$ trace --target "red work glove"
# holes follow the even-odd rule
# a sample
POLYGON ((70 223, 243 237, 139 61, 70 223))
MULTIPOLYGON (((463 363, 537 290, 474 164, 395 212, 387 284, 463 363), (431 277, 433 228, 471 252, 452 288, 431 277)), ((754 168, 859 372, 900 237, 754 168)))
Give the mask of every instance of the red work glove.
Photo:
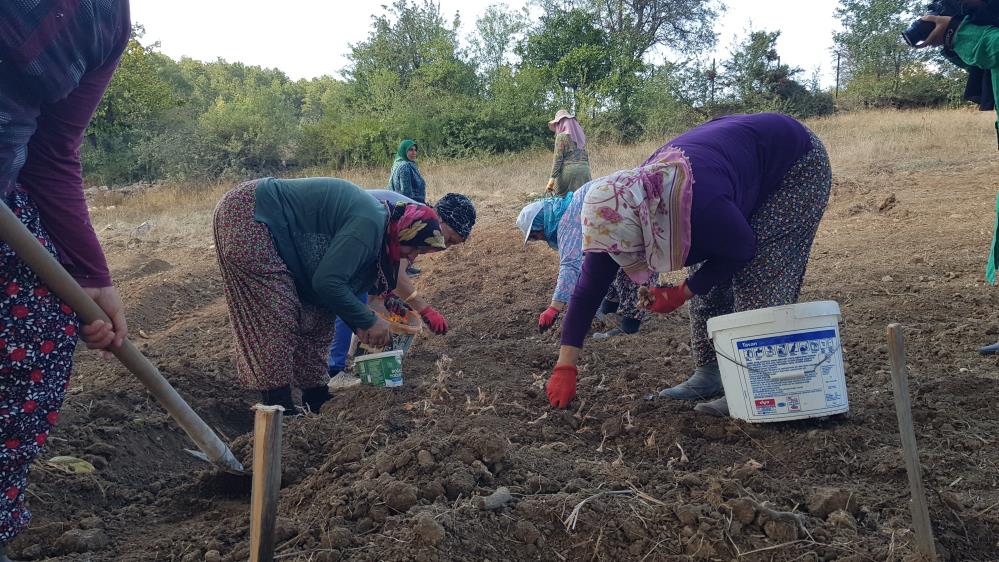
POLYGON ((646 309, 659 313, 666 314, 675 310, 684 304, 689 299, 685 294, 687 286, 683 283, 676 287, 671 287, 653 288, 649 289, 649 294, 654 300, 646 309))
POLYGON ((577 368, 573 365, 561 364, 554 367, 553 373, 547 384, 546 393, 552 406, 559 409, 564 409, 568 407, 570 403, 576 395, 577 368))
POLYGON ((541 313, 539 317, 538 324, 539 331, 543 332, 552 326, 560 313, 560 311, 553 306, 549 306, 546 310, 541 313))
POLYGON ((437 311, 432 306, 428 306, 420 311, 420 315, 429 326, 432 332, 439 335, 447 334, 448 324, 444 316, 437 311))

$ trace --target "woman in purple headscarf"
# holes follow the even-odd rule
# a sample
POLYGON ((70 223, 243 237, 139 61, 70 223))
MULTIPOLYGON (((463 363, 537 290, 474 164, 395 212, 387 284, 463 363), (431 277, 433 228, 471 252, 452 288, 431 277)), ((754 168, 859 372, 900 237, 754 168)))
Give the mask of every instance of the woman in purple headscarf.
POLYGON ((559 110, 548 126, 556 134, 555 138, 554 159, 551 177, 547 185, 547 192, 561 198, 570 192, 574 192, 580 187, 591 180, 591 176, 587 152, 585 148, 586 142, 585 134, 574 116, 565 110, 559 110))

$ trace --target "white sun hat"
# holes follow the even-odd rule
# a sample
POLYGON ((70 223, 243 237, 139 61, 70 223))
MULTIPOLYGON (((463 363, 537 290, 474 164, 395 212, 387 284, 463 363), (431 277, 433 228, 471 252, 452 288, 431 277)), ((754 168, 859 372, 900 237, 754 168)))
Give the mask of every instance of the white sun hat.
POLYGON ((543 211, 544 205, 544 201, 535 201, 524 207, 517 218, 517 226, 524 234, 524 245, 527 245, 532 230, 531 229, 533 222, 539 213, 543 211))

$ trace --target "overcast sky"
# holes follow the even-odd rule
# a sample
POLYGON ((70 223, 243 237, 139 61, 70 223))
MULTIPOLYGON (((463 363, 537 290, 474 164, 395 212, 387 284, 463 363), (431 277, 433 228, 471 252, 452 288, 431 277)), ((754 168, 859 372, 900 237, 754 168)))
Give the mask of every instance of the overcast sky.
MULTIPOLYGON (((176 59, 185 56, 205 61, 224 60, 280 69, 294 79, 338 74, 345 66, 349 44, 364 40, 368 34, 372 15, 382 12, 382 2, 331 0, 131 0, 133 21, 146 27, 144 42, 160 41, 162 52, 176 59)), ((809 78, 814 68, 821 69, 824 85, 833 83, 832 32, 838 25, 832 14, 839 0, 730 0, 728 8, 719 25, 718 58, 724 58, 738 36, 744 36, 748 28, 783 32, 777 46, 784 63, 803 68, 809 78)), ((440 0, 442 11, 449 20, 460 9, 463 34, 471 33, 477 18, 493 0, 440 0)), ((524 0, 507 0, 506 5, 516 8, 526 5, 524 0)))

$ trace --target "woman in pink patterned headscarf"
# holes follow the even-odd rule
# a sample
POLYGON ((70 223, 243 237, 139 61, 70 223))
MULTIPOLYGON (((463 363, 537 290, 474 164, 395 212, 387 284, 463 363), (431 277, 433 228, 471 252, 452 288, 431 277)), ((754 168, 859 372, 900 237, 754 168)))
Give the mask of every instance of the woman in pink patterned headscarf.
MULTIPOLYGON (((591 320, 613 280, 622 269, 635 283, 647 282, 652 275, 689 267, 689 274, 679 286, 650 289, 651 301, 643 308, 666 315, 690 300, 691 352, 695 371, 684 381, 661 391, 659 397, 677 400, 706 400, 723 394, 717 355, 705 327, 708 319, 719 315, 793 303, 798 299, 811 246, 829 197, 831 178, 829 160, 821 141, 805 126, 785 114, 728 115, 697 127, 663 145, 639 167, 595 180, 588 186, 581 214, 585 258, 564 319, 559 358, 545 390, 552 406, 566 408, 576 394, 577 362, 591 320)), ((727 401, 723 397, 695 406, 696 411, 713 415, 728 415, 727 401)))
POLYGON ((588 154, 585 148, 586 142, 585 134, 574 116, 565 110, 559 110, 549 124, 549 129, 556 134, 555 141, 554 158, 551 176, 546 191, 561 198, 570 192, 574 192, 580 187, 591 180, 588 154))

